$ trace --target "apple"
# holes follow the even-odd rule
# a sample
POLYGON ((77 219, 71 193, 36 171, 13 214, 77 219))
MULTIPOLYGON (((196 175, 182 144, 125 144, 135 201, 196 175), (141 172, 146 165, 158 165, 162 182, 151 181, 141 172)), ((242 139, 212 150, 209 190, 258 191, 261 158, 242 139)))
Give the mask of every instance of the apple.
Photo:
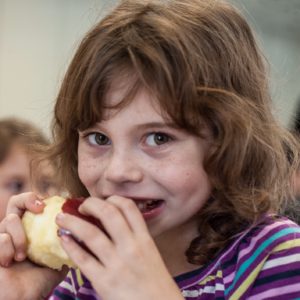
MULTIPOLYGON (((27 255, 30 260, 35 263, 42 266, 46 266, 53 269, 61 270, 62 266, 66 265, 70 267, 76 267, 70 259, 62 247, 58 234, 60 231, 55 221, 55 219, 58 213, 63 212, 77 216, 103 229, 100 223, 100 221, 93 217, 84 215, 79 212, 78 209, 80 205, 84 200, 84 198, 65 198, 58 196, 54 196, 44 200, 45 205, 44 210, 41 214, 35 214, 29 211, 25 212, 22 218, 22 222, 28 242, 27 255)), ((86 250, 88 250, 85 245, 79 242, 86 250)), ((69 232, 65 231, 64 234, 70 234, 69 232)))
POLYGON ((86 198, 67 198, 63 204, 62 207, 62 212, 66 213, 79 217, 84 220, 89 222, 101 228, 102 226, 99 220, 91 216, 87 216, 80 213, 78 209, 79 209, 79 207, 85 199, 86 198))

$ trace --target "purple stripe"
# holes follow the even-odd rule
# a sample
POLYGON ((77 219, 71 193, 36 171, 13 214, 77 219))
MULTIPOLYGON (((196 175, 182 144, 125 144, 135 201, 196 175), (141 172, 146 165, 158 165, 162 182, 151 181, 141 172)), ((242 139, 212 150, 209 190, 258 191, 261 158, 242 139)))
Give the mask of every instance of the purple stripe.
POLYGON ((279 220, 275 222, 276 223, 266 225, 265 227, 257 226, 257 227, 247 239, 249 240, 250 244, 249 243, 245 243, 241 244, 239 255, 242 258, 248 259, 252 254, 253 252, 257 247, 257 245, 259 245, 270 237, 277 233, 279 231, 288 227, 297 227, 294 223, 290 222, 284 222, 281 220, 279 220), (289 226, 292 225, 294 226, 289 226))
POLYGON ((292 299, 300 296, 300 283, 298 282, 295 284, 288 284, 285 286, 280 286, 273 289, 268 289, 263 292, 259 294, 256 293, 251 295, 251 297, 247 299, 249 300, 264 299, 280 300, 285 299, 292 299))
MULTIPOLYGON (((270 257, 274 258, 278 257, 282 257, 295 253, 299 253, 299 247, 295 247, 288 250, 290 251, 281 251, 278 253, 272 253, 273 250, 277 245, 289 240, 291 240, 291 237, 295 238, 295 233, 292 233, 280 238, 280 240, 276 240, 272 243, 265 249, 259 255, 251 265, 245 272, 241 277, 238 282, 240 283, 245 280, 252 271, 254 269, 269 255, 271 255, 270 257)), ((244 261, 245 261, 251 257, 252 253, 248 254, 243 257, 238 257, 238 265, 233 264, 231 267, 224 270, 224 282, 229 285, 232 281, 235 275, 236 270, 240 267, 238 266, 244 263, 244 261)), ((264 237, 269 237, 269 235, 268 235, 264 237)), ((258 243, 257 248, 259 245, 258 243)))
POLYGON ((85 300, 83 299, 91 300, 93 299, 97 300, 101 300, 101 299, 93 289, 89 288, 87 288, 83 286, 84 287, 81 287, 78 294, 82 295, 83 298, 81 299, 85 300))
POLYGON ((216 275, 222 261, 223 259, 228 260, 228 256, 234 254, 233 250, 235 247, 240 241, 248 232, 249 231, 246 231, 235 240, 232 244, 226 251, 221 253, 213 262, 205 266, 204 267, 203 272, 191 278, 189 278, 185 280, 181 280, 178 284, 178 285, 181 289, 185 289, 195 284, 196 284, 206 278, 207 276, 216 275))
POLYGON ((71 275, 72 281, 72 285, 74 285, 76 291, 77 290, 79 289, 79 285, 76 273, 76 270, 75 269, 71 269, 69 274, 71 275))
POLYGON ((300 276, 294 276, 296 277, 291 277, 278 280, 274 281, 270 281, 263 284, 259 286, 256 286, 251 292, 254 294, 258 294, 263 292, 269 289, 284 288, 287 286, 295 284, 299 284, 300 280, 300 276))
POLYGON ((57 296, 54 295, 55 291, 57 291, 62 294, 65 295, 72 297, 75 299, 75 294, 71 291, 60 286, 58 286, 54 291, 52 296, 48 299, 53 300, 58 300, 56 299, 60 300, 61 298, 57 296))

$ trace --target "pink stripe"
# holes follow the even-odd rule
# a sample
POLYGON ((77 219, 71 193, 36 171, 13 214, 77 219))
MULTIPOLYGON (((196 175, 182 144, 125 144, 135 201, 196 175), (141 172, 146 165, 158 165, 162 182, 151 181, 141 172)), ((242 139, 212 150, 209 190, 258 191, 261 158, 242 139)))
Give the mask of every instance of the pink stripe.
POLYGON ((281 222, 278 221, 274 223, 265 227, 264 228, 259 234, 251 239, 251 241, 250 245, 246 248, 240 251, 239 257, 242 257, 246 255, 250 252, 256 247, 257 247, 257 242, 266 235, 273 229, 282 225, 286 225, 288 223, 294 224, 293 222, 289 222, 287 221, 281 222))
POLYGON ((296 284, 278 287, 273 289, 268 289, 268 290, 258 294, 256 294, 246 299, 250 300, 265 299, 267 298, 270 299, 272 296, 277 297, 281 295, 286 296, 284 295, 288 295, 294 292, 299 292, 300 290, 300 283, 296 284))
MULTIPOLYGON (((250 253, 253 249, 257 247, 257 244, 261 238, 264 238, 269 232, 275 228, 280 226, 283 224, 290 224, 294 225, 294 223, 292 221, 288 220, 284 220, 284 222, 278 221, 266 227, 256 236, 251 239, 250 245, 246 248, 240 251, 239 255, 239 259, 240 259, 250 253)), ((232 273, 225 277, 224 278, 224 283, 226 284, 232 282, 233 279, 235 275, 235 271, 232 272, 232 273)))
POLYGON ((224 278, 223 280, 225 284, 230 283, 233 281, 234 277, 236 272, 235 271, 233 272, 229 275, 225 277, 224 278))
POLYGON ((223 253, 205 273, 201 275, 201 277, 196 278, 196 277, 192 280, 193 281, 188 283, 180 288, 184 289, 188 288, 196 284, 200 281, 201 281, 209 275, 218 267, 219 267, 219 262, 227 255, 232 251, 232 250, 240 241, 250 230, 251 228, 246 231, 242 232, 242 233, 238 238, 230 247, 227 251, 223 253))

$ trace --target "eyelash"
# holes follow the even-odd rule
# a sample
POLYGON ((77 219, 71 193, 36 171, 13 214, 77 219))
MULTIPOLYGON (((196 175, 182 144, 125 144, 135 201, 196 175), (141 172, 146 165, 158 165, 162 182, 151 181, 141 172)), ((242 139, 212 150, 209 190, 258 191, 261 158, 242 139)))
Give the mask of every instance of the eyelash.
POLYGON ((84 135, 84 137, 88 140, 89 144, 94 145, 103 146, 110 145, 111 143, 108 137, 104 134, 97 132, 90 132, 84 135), (97 142, 96 139, 98 137, 102 137, 106 138, 109 142, 109 143, 102 144, 97 142), (94 135, 94 139, 93 141, 91 140, 94 135))
POLYGON ((146 135, 145 141, 146 143, 146 141, 149 137, 153 136, 153 138, 160 136, 164 138, 167 138, 167 141, 163 141, 160 145, 160 143, 153 142, 156 144, 151 146, 155 147, 155 146, 157 147, 162 146, 168 143, 173 140, 174 140, 174 138, 168 134, 163 132, 158 131, 156 132, 152 132, 146 135))
MULTIPOLYGON (((144 143, 147 145, 151 147, 160 147, 175 139, 172 136, 164 132, 158 131, 155 131, 145 134, 144 143), (154 141, 155 145, 153 145, 153 141, 147 143, 147 139, 149 139, 152 135, 154 140, 156 138, 159 136, 162 137, 168 140, 161 142, 163 143, 158 143, 154 141)), ((111 145, 111 141, 110 140, 105 134, 98 132, 89 132, 83 135, 83 137, 87 140, 89 144, 97 146, 104 146, 111 145), (99 143, 96 141, 97 137, 99 138, 101 137, 108 140, 104 143, 99 143)))

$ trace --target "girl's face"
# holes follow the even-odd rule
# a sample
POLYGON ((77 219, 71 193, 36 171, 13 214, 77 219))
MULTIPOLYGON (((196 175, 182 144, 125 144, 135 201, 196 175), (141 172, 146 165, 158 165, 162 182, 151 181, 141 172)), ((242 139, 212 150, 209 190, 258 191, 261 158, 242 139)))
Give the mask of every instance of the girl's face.
MULTIPOLYGON (((162 117, 149 94, 144 91, 140 91, 130 104, 118 111, 108 110, 104 120, 98 123, 93 127, 79 133, 78 166, 79 177, 91 195, 105 199, 112 195, 117 195, 132 199, 137 204, 147 223, 149 229, 153 237, 163 236, 168 233, 177 233, 184 228, 192 228, 196 231, 195 215, 208 199, 211 192, 211 185, 206 173, 203 168, 203 158, 209 146, 209 142, 177 128, 162 117)), ((108 94, 107 101, 111 104, 119 103, 125 91, 119 88, 108 94)))

